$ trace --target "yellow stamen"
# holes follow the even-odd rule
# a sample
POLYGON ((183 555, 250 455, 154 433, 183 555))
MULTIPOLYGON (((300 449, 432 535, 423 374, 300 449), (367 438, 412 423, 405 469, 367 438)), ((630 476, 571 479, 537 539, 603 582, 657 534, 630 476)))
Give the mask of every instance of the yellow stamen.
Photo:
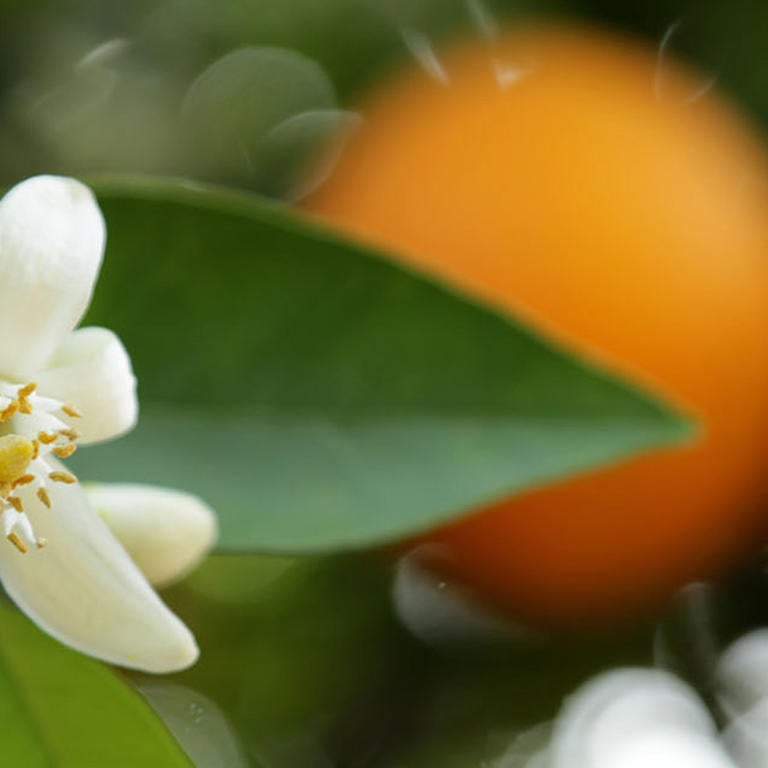
POLYGON ((33 446, 34 450, 32 459, 33 461, 38 458, 39 454, 40 444, 38 439, 33 439, 33 446))
POLYGON ((79 418, 83 416, 82 412, 80 411, 74 403, 68 402, 61 405, 61 411, 68 416, 75 418, 79 418))
POLYGON ((19 478, 26 474, 34 455, 34 445, 31 440, 23 436, 15 434, 11 434, 0 437, 0 485, 12 484, 19 478))
POLYGON ((67 438, 73 442, 80 438, 80 433, 76 429, 70 428, 59 430, 59 435, 63 436, 67 438))
POLYGON ((0 423, 4 422, 11 418, 18 412, 19 408, 18 402, 14 400, 4 409, 0 413, 0 423))
POLYGON ((22 398, 27 398, 36 391, 37 387, 37 382, 29 382, 29 383, 20 388, 17 393, 17 397, 22 398))
POLYGON ((77 478, 72 474, 68 472, 64 471, 56 471, 49 473, 48 477, 55 482, 61 482, 67 484, 72 484, 77 482, 77 478))
POLYGON ((19 537, 15 532, 12 532, 7 535, 7 539, 23 554, 27 553, 27 549, 19 537))
POLYGON ((46 445, 50 444, 56 441, 57 437, 56 433, 51 433, 40 431, 37 436, 37 439, 42 443, 46 445))
POLYGON ((19 497, 11 496, 7 500, 19 513, 23 512, 24 510, 23 502, 19 497))
POLYGON ((46 539, 42 537, 37 539, 36 544, 36 548, 40 549, 44 548, 47 544, 47 539, 46 539))
POLYGON ((31 474, 25 474, 15 480, 12 485, 14 489, 17 487, 29 484, 35 479, 35 475, 31 474))
POLYGON ((23 414, 29 415, 33 413, 33 407, 29 400, 25 397, 21 396, 17 400, 19 411, 23 414))
POLYGON ((53 450, 54 454, 61 458, 67 458, 74 454, 78 447, 73 443, 69 443, 69 444, 61 446, 56 446, 53 450))
POLYGON ((36 492, 37 497, 47 508, 51 509, 51 503, 50 496, 46 488, 40 487, 36 492))

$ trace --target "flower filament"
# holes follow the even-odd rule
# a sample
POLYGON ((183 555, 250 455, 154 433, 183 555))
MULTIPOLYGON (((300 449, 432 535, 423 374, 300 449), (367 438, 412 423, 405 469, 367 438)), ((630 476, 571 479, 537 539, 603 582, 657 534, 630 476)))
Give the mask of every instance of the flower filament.
POLYGON ((44 547, 46 542, 43 538, 37 537, 26 513, 23 500, 18 494, 18 489, 30 487, 34 489, 38 500, 47 508, 51 508, 51 498, 48 489, 48 482, 77 483, 77 478, 69 472, 55 469, 46 460, 52 455, 62 459, 67 458, 75 452, 79 434, 63 420, 62 416, 76 418, 82 415, 75 405, 36 394, 36 383, 17 385, 0 382, 0 426, 6 433, 0 436, 0 513, 5 537, 22 553, 26 553, 29 546, 44 547))

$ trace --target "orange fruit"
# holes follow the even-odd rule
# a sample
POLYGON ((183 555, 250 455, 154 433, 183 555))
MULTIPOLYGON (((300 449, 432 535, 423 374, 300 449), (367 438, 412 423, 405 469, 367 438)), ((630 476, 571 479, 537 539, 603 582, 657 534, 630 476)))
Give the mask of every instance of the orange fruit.
POLYGON ((581 27, 544 26, 512 29, 491 43, 475 38, 439 54, 445 83, 413 67, 376 89, 361 109, 365 122, 349 144, 334 174, 307 203, 307 209, 363 240, 390 250, 406 263, 451 284, 480 301, 525 320, 557 342, 646 387, 699 419, 703 432, 696 444, 660 449, 621 464, 493 504, 425 537, 444 546, 451 573, 522 616, 543 622, 574 625, 623 618, 659 607, 684 581, 716 575, 760 541, 768 486, 768 163, 761 141, 733 108, 714 92, 701 93, 704 77, 635 42, 581 27))

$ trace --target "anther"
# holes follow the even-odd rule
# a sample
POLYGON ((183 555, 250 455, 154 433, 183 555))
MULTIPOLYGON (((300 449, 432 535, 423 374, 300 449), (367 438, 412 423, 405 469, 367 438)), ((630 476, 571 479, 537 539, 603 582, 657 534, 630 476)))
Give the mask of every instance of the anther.
POLYGON ((75 418, 79 418, 83 416, 83 414, 77 407, 74 403, 68 402, 61 405, 61 411, 68 416, 75 418))
POLYGON ((55 482, 61 482, 67 484, 72 484, 77 482, 76 476, 66 471, 54 471, 49 473, 48 478, 55 482))
POLYGON ((47 541, 48 540, 43 537, 38 538, 36 542, 36 546, 39 550, 43 548, 47 545, 47 541))
MULTIPOLYGON (((14 492, 19 486, 29 486, 35 493, 37 500, 49 510, 52 506, 52 498, 46 486, 47 480, 59 483, 73 484, 78 482, 76 476, 65 470, 51 471, 45 460, 50 452, 62 460, 70 457, 77 449, 75 443, 79 436, 78 431, 69 427, 55 411, 73 418, 82 417, 82 412, 71 402, 64 403, 44 397, 33 398, 38 385, 31 381, 15 390, 15 396, 1 395, 0 400, 0 423, 8 420, 17 413, 32 414, 39 410, 47 428, 29 436, 14 433, 0 436, 0 514, 5 513, 4 532, 7 539, 23 554, 34 544, 38 548, 45 547, 45 539, 36 539, 32 526, 25 514, 25 503, 14 492)), ((19 426, 23 428, 25 422, 21 419, 19 426)))
POLYGON ((76 443, 70 443, 66 445, 59 446, 53 447, 53 453, 57 456, 61 458, 67 458, 74 454, 77 449, 76 443))
POLYGON ((23 554, 27 553, 27 548, 15 532, 12 532, 7 535, 7 539, 23 554))
POLYGON ((18 412, 19 408, 18 402, 14 400, 5 408, 0 412, 0 423, 4 422, 11 418, 18 412))
POLYGON ((20 388, 17 393, 17 397, 22 398, 27 398, 35 392, 37 388, 37 382, 29 382, 29 383, 20 388))

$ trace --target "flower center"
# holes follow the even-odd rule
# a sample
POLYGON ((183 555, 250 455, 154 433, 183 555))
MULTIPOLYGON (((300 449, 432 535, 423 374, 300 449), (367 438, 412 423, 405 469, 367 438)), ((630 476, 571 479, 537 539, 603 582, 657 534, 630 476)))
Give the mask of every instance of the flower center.
POLYGON ((32 487, 41 503, 50 509, 51 499, 47 487, 48 482, 75 483, 78 479, 69 472, 53 469, 46 459, 52 454, 59 458, 67 458, 75 452, 78 435, 61 417, 77 418, 82 415, 75 405, 38 395, 36 383, 16 385, 0 382, 0 428, 6 428, 6 434, 0 436, 0 513, 6 538, 22 553, 27 552, 29 546, 44 547, 46 542, 43 538, 37 537, 26 513, 22 499, 18 494, 18 488, 32 487))

